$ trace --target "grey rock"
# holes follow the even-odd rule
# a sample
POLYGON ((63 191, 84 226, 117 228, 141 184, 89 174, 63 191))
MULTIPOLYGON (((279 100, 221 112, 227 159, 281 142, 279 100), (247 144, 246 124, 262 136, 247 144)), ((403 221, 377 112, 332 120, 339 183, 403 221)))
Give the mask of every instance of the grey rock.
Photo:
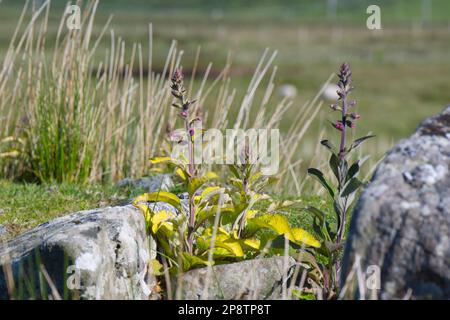
POLYGON ((378 167, 369 185, 363 192, 354 210, 345 251, 342 270, 342 286, 348 277, 348 297, 358 297, 355 280, 349 280, 348 275, 358 257, 364 272, 370 265, 380 267, 380 290, 377 296, 382 299, 399 299, 408 296, 419 299, 425 298, 442 299, 450 299, 450 120, 450 105, 440 114, 424 121, 410 138, 403 140, 390 151, 378 167))
POLYGON ((112 207, 80 212, 53 220, 17 237, 0 247, 0 265, 6 268, 0 268, 0 299, 8 299, 7 275, 13 275, 16 288, 22 284, 25 292, 18 298, 41 298, 41 294, 46 286, 48 293, 52 293, 47 284, 41 286, 37 280, 42 273, 37 265, 43 265, 60 296, 64 298, 64 292, 68 292, 68 297, 78 297, 82 299, 146 299, 155 297, 151 290, 156 286, 156 279, 147 272, 149 259, 155 254, 148 251, 154 241, 146 236, 144 219, 141 213, 132 206, 112 207), (9 269, 9 273, 4 272, 9 269))
POLYGON ((164 191, 168 191, 174 187, 174 183, 170 174, 162 174, 158 175, 145 177, 138 179, 132 179, 128 178, 124 179, 117 183, 117 186, 120 187, 132 186, 132 187, 145 189, 146 192, 154 192, 160 190, 164 191))
POLYGON ((282 299, 282 292, 283 280, 287 284, 293 272, 295 265, 295 260, 289 256, 285 261, 285 257, 272 257, 222 265, 217 265, 209 268, 194 269, 183 274, 180 283, 181 299, 188 299, 200 300, 223 299, 282 299))

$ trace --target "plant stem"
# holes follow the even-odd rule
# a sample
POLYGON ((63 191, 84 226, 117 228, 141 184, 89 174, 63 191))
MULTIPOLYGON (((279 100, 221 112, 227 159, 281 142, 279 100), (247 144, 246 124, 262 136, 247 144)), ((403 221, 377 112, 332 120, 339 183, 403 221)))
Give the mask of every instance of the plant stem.
MULTIPOLYGON (((190 133, 189 113, 185 120, 185 127, 187 132, 188 138, 188 156, 189 160, 188 167, 188 178, 190 183, 195 175, 194 156, 194 146, 192 141, 192 137, 190 133)), ((195 216, 194 199, 194 195, 189 196, 189 212, 188 235, 188 239, 187 243, 188 247, 188 251, 192 254, 193 250, 193 240, 195 224, 195 216)))
POLYGON ((341 131, 340 147, 339 152, 339 157, 341 161, 344 160, 345 156, 346 140, 346 122, 347 106, 345 94, 344 92, 344 96, 342 99, 342 119, 341 119, 343 127, 341 131))

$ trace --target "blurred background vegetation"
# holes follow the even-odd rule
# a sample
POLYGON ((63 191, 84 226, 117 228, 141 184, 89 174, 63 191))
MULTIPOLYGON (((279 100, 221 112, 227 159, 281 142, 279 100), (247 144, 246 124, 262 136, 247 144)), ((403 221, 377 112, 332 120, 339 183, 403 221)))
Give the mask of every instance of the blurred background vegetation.
MULTIPOLYGON (((113 15, 111 26, 117 35, 125 39, 129 50, 133 42, 148 43, 148 23, 153 23, 154 41, 154 70, 162 69, 171 41, 175 38, 184 52, 183 65, 187 70, 194 62, 197 48, 201 47, 199 70, 205 70, 209 62, 213 63, 212 75, 217 74, 224 66, 229 53, 232 60, 233 87, 246 86, 260 57, 266 47, 279 50, 275 63, 278 67, 276 85, 290 84, 296 87, 295 105, 288 111, 293 115, 297 114, 295 106, 312 99, 323 83, 344 61, 351 63, 356 89, 353 97, 359 101, 359 111, 362 115, 360 133, 374 132, 384 141, 394 142, 412 132, 420 120, 439 111, 450 102, 450 1, 444 0, 268 0, 130 0, 109 0, 100 2, 96 17, 94 37, 100 33, 109 16, 113 15), (366 29, 367 6, 375 3, 381 7, 382 31, 366 29)), ((3 0, 0 5, 0 58, 5 53, 24 2, 16 0, 3 0)), ((51 9, 49 35, 55 34, 67 1, 53 0, 51 9)), ((314 144, 322 120, 330 118, 326 103, 310 133, 310 143, 314 144)), ((106 48, 111 43, 107 35, 102 43, 106 48)), ((97 50, 101 56, 104 50, 97 50)), ((286 117, 285 122, 289 122, 290 117, 286 117)))

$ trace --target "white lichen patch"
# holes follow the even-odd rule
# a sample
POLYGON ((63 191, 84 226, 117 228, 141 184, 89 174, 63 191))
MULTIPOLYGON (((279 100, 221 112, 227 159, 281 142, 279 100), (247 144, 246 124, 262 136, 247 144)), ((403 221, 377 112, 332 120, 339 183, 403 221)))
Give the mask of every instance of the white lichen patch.
POLYGON ((80 255, 80 256, 76 258, 75 263, 76 269, 80 270, 84 270, 94 272, 96 271, 101 262, 101 255, 97 253, 89 252, 87 252, 80 255))

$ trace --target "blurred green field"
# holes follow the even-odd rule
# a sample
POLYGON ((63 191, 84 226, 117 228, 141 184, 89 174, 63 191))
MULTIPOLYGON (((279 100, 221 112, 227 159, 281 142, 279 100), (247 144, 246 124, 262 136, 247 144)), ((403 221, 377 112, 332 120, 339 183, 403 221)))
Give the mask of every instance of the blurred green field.
MULTIPOLYGON (((274 64, 278 66, 276 84, 294 84, 299 92, 289 113, 295 116, 296 107, 313 98, 325 80, 345 61, 350 63, 353 70, 355 87, 354 97, 359 103, 359 112, 363 115, 358 132, 364 134, 371 131, 377 134, 383 148, 412 132, 420 120, 443 109, 450 101, 450 2, 445 0, 377 1, 338 0, 335 12, 327 0, 230 1, 184 0, 168 1, 158 0, 136 1, 102 0, 97 11, 94 35, 98 35, 110 15, 114 16, 111 25, 116 34, 127 41, 129 52, 133 42, 141 42, 146 49, 148 42, 148 24, 152 22, 154 33, 154 69, 161 69, 172 39, 177 39, 180 48, 184 50, 183 64, 187 69, 194 63, 197 47, 201 47, 199 70, 205 70, 209 62, 213 63, 213 75, 218 73, 224 65, 228 54, 232 55, 233 87, 247 86, 253 71, 264 49, 268 47, 279 52, 274 64), (369 4, 377 4, 381 7, 382 31, 373 31, 366 29, 366 9, 369 4)), ((24 1, 3 0, 0 5, 0 57, 3 57, 17 21, 24 1)), ((55 35, 65 2, 56 0, 51 4, 49 33, 55 35)), ((315 121, 307 139, 311 145, 317 141, 317 134, 324 119, 331 119, 326 103, 315 121)), ((105 49, 110 45, 108 33, 101 45, 105 49)), ((288 126, 290 117, 283 123, 288 126)))

